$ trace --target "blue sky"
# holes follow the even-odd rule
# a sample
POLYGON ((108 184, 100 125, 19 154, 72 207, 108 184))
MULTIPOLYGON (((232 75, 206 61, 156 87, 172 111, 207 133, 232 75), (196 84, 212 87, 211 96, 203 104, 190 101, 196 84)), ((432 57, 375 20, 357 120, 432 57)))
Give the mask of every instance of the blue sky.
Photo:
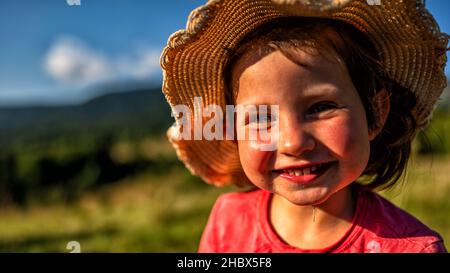
MULTIPOLYGON (((184 27, 188 15, 192 9, 206 2, 206 0, 171 0, 157 1, 135 0, 79 0, 82 5, 69 5, 66 0, 0 0, 0 105, 9 105, 39 103, 63 103, 80 101, 92 95, 92 87, 103 82, 118 82, 130 80, 141 82, 152 81, 159 83, 161 76, 158 60, 161 51, 171 33, 184 27)), ((450 33, 450 0, 427 0, 427 6, 445 32, 450 33)), ((449 67, 446 73, 450 74, 449 67)), ((78 0, 68 0, 74 2, 78 0)))

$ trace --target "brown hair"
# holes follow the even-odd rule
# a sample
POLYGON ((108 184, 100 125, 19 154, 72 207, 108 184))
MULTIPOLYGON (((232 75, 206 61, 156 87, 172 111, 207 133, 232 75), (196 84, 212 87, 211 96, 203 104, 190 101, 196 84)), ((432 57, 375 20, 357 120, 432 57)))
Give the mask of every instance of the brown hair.
POLYGON ((229 52, 232 56, 226 70, 225 77, 228 90, 226 96, 228 104, 234 104, 236 89, 231 81, 231 69, 237 60, 247 52, 255 50, 267 49, 271 51, 279 50, 287 57, 293 60, 295 49, 301 48, 303 50, 313 49, 322 56, 328 58, 333 57, 329 53, 335 51, 345 63, 350 76, 365 108, 367 122, 370 129, 377 128, 377 119, 373 103, 374 96, 383 89, 388 92, 391 106, 386 122, 380 132, 370 144, 371 151, 369 161, 362 175, 358 182, 366 188, 379 190, 389 188, 399 180, 405 172, 411 151, 411 145, 417 126, 416 122, 412 114, 413 109, 416 105, 416 97, 410 90, 398 84, 387 77, 382 69, 378 52, 364 34, 352 26, 343 22, 328 19, 308 18, 287 18, 273 21, 257 29, 244 39, 236 52, 229 52))

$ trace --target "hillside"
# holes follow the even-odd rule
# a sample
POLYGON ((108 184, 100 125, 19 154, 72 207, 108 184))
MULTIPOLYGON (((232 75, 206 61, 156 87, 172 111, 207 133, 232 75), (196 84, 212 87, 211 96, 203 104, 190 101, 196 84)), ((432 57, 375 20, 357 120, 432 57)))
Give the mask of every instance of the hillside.
POLYGON ((58 135, 113 132, 120 132, 125 131, 129 134, 141 133, 152 134, 162 133, 171 123, 170 109, 160 89, 144 89, 103 95, 79 105, 51 106, 7 107, 0 107, 0 148, 14 143, 52 137, 58 135))

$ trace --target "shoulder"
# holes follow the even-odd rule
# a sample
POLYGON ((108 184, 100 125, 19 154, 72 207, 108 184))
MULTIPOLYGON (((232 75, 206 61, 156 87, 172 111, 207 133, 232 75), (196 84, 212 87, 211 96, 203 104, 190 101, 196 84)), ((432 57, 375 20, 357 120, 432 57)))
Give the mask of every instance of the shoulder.
POLYGON ((271 194, 261 190, 252 190, 254 191, 227 193, 220 196, 214 205, 200 243, 199 252, 252 252, 258 243, 259 233, 258 229, 259 213, 259 209, 262 199, 271 194))
POLYGON ((378 194, 370 191, 360 190, 360 196, 366 205, 365 210, 365 217, 361 224, 366 231, 366 237, 370 238, 369 243, 373 241, 375 245, 378 243, 385 245, 380 249, 391 252, 446 252, 443 242, 443 240, 439 234, 428 227, 416 218, 378 194))
POLYGON ((256 204, 258 199, 263 198, 266 193, 266 192, 262 190, 257 189, 255 190, 248 191, 242 192, 236 192, 226 193, 219 196, 215 204, 224 207, 232 208, 244 206, 251 206, 256 204))
POLYGON ((219 196, 214 205, 213 210, 213 214, 220 214, 222 219, 231 218, 235 221, 239 215, 244 214, 250 215, 255 214, 258 206, 257 205, 265 196, 268 193, 262 190, 251 190, 253 191, 239 192, 235 192, 223 194, 219 196))

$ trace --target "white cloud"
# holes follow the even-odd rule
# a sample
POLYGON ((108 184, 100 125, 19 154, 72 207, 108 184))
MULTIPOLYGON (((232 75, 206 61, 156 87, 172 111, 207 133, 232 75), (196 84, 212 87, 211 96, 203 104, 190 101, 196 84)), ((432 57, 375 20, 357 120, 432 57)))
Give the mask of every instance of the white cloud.
POLYGON ((106 59, 100 52, 95 52, 78 39, 67 37, 62 37, 55 42, 47 53, 44 62, 44 67, 47 73, 54 78, 59 81, 71 84, 87 84, 107 78, 112 72, 109 67, 106 59))
POLYGON ((100 51, 96 51, 80 40, 73 37, 60 37, 49 49, 44 59, 43 67, 48 74, 59 82, 66 84, 83 86, 108 80, 123 79, 144 79, 149 78, 160 72, 159 59, 161 50, 150 47, 144 47, 129 53, 123 54, 119 57, 108 57, 100 51))

